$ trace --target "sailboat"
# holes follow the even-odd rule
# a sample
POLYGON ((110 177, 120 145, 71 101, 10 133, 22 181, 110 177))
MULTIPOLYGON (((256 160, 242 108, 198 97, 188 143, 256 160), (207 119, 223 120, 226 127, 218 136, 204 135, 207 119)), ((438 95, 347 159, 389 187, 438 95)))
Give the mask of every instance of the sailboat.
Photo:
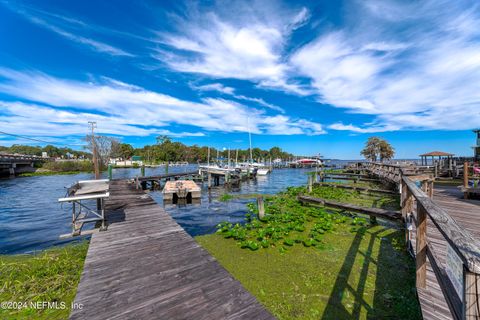
POLYGON ((248 163, 240 164, 239 170, 240 168, 243 172, 250 171, 257 175, 262 176, 263 176, 267 175, 270 171, 270 169, 262 164, 256 163, 253 162, 252 143, 251 132, 249 122, 249 118, 247 118, 248 124, 249 143, 250 159, 248 163))

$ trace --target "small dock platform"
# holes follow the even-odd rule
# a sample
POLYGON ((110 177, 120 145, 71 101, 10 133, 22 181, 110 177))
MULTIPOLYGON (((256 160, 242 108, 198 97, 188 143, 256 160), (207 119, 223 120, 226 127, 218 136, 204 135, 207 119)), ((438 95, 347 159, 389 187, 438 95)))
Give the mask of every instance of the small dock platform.
POLYGON ((110 185, 110 196, 106 203, 108 231, 95 233, 92 237, 74 303, 82 304, 84 308, 72 310, 70 319, 269 319, 275 319, 267 310, 206 251, 202 248, 147 194, 124 181, 112 181, 110 185))
POLYGON ((174 200, 174 197, 182 199, 187 198, 196 199, 201 197, 201 188, 194 181, 188 180, 178 180, 176 181, 167 181, 162 192, 163 194, 163 199, 167 201, 174 200))

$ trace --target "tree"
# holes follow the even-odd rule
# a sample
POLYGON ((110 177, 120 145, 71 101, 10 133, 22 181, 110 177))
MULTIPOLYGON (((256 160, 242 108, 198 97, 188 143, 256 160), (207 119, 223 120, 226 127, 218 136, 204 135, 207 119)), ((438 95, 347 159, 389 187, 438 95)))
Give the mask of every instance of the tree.
POLYGON ((360 153, 367 159, 374 162, 378 160, 382 162, 385 160, 389 160, 393 158, 395 153, 393 147, 385 140, 381 138, 377 137, 370 137, 367 141, 364 148, 360 153))
MULTIPOLYGON (((107 166, 110 156, 111 158, 114 153, 118 152, 119 141, 117 139, 107 136, 95 135, 94 143, 97 149, 97 155, 100 163, 107 166)), ((93 153, 93 147, 91 135, 87 135, 85 139, 87 145, 84 147, 88 150, 93 153)))
POLYGON ((132 145, 125 143, 120 143, 114 149, 112 153, 112 157, 121 158, 125 160, 128 159, 130 159, 134 154, 135 149, 134 149, 132 145))

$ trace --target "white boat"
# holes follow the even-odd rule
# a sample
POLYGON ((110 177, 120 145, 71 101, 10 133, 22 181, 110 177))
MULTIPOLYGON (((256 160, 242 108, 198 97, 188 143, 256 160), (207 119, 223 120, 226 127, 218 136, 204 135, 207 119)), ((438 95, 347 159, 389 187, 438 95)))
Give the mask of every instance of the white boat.
POLYGON ((261 176, 265 176, 266 175, 270 172, 269 168, 258 168, 257 171, 257 175, 261 176))

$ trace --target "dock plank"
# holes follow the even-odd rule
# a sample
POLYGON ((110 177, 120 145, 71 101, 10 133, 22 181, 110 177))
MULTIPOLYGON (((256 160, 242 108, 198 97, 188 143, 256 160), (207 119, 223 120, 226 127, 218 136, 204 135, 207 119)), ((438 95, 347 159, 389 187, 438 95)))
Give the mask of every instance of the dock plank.
MULTIPOLYGON (((458 224, 466 229, 476 237, 480 237, 480 201, 476 200, 466 200, 462 199, 463 194, 455 187, 446 187, 442 186, 435 189, 433 199, 435 203, 445 209, 448 213, 458 224)), ((418 295, 422 310, 423 318, 427 320, 441 320, 454 319, 447 302, 440 287, 439 282, 431 266, 430 258, 427 257, 427 284, 426 289, 418 289, 418 295)), ((447 243, 430 218, 427 218, 427 231, 429 243, 436 254, 436 262, 443 270, 445 267, 446 259, 447 243)), ((414 249, 415 247, 415 230, 412 231, 412 243, 414 249)))
POLYGON ((75 303, 84 305, 82 309, 73 309, 69 319, 275 319, 268 311, 206 251, 202 248, 152 199, 141 191, 133 188, 125 181, 112 181, 110 188, 111 197, 106 201, 107 215, 111 222, 106 232, 93 234, 75 299, 75 303))

